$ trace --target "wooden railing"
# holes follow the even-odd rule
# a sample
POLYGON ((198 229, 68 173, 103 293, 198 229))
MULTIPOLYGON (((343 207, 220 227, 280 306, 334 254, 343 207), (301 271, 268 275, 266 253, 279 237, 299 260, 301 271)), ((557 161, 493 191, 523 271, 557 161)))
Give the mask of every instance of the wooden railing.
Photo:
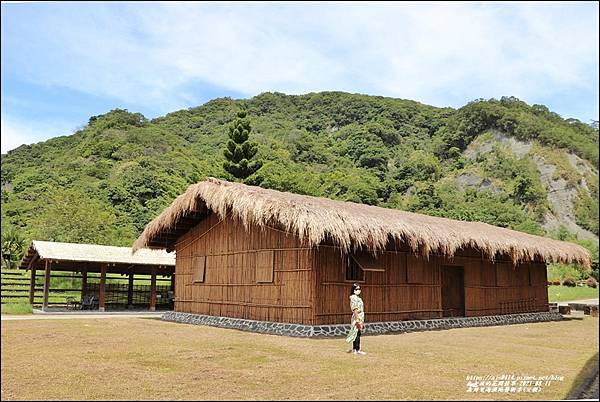
MULTIPOLYGON (((128 284, 105 284, 105 303, 113 305, 128 305, 128 284)), ((150 293, 151 289, 150 285, 134 285, 132 293, 132 304, 150 304, 150 293)), ((157 293, 156 305, 170 304, 171 302, 169 296, 170 286, 156 286, 156 295, 157 293)), ((84 294, 99 297, 99 283, 88 283, 85 290, 84 294)))

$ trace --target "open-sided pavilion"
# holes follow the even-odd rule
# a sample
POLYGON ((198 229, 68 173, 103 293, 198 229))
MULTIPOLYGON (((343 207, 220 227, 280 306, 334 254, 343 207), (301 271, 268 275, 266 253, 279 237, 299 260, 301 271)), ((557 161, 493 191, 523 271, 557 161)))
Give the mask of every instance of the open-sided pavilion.
POLYGON ((105 311, 106 305, 106 286, 107 274, 118 274, 128 276, 127 299, 128 306, 132 305, 134 290, 134 275, 150 275, 150 287, 149 310, 154 311, 156 307, 157 295, 156 289, 157 275, 171 278, 171 288, 174 287, 175 253, 169 253, 163 250, 155 250, 145 249, 133 254, 131 247, 120 247, 90 244, 69 243, 42 241, 33 240, 20 263, 19 269, 31 270, 29 301, 33 306, 35 295, 35 283, 36 273, 39 269, 44 271, 44 280, 42 310, 46 310, 48 306, 51 272, 57 271, 81 273, 82 285, 82 300, 88 284, 88 273, 100 273, 100 279, 98 289, 98 306, 100 311, 105 311))

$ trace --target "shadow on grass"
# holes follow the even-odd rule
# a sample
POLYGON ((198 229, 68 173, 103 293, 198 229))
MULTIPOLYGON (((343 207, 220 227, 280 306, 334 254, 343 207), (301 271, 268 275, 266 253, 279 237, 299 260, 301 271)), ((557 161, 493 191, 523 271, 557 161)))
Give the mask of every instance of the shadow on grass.
MULTIPOLYGON (((567 321, 576 320, 581 321, 585 319, 585 317, 583 316, 563 316, 563 321, 567 321)), ((560 322, 559 320, 558 322, 560 322)))
MULTIPOLYGON (((598 351, 594 356, 589 359, 577 375, 577 377, 567 395, 566 399, 577 399, 586 398, 586 396, 581 394, 587 392, 590 386, 593 381, 594 377, 598 376, 598 372, 599 356, 598 351)), ((591 397, 588 394, 587 398, 591 397)))

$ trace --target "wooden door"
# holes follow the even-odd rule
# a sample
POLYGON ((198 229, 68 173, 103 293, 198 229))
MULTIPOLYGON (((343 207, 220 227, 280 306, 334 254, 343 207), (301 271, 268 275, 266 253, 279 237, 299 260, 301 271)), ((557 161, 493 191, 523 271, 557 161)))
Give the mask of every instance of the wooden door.
POLYGON ((463 268, 454 266, 442 266, 442 301, 443 317, 451 317, 464 316, 465 314, 464 301, 464 281, 463 268))

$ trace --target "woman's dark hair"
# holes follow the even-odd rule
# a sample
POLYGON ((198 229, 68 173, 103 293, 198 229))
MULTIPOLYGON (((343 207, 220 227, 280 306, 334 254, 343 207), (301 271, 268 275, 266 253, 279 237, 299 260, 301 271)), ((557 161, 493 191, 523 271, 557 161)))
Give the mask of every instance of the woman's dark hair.
POLYGON ((360 286, 358 284, 354 283, 353 284, 351 290, 351 295, 353 295, 355 290, 358 288, 360 288, 360 286))

